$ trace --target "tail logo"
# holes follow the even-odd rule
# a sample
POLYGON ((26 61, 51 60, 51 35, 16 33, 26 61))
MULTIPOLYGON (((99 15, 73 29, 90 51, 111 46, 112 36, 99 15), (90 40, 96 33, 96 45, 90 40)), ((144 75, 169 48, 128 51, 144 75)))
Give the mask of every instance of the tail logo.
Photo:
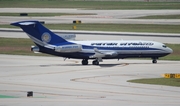
POLYGON ((46 33, 43 33, 41 37, 42 41, 47 43, 51 41, 51 35, 49 33, 45 32, 46 33))

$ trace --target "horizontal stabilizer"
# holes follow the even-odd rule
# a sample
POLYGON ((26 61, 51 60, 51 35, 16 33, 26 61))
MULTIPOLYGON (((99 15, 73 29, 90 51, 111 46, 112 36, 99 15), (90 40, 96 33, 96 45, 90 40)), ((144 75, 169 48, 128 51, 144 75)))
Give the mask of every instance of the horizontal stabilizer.
POLYGON ((37 23, 39 21, 23 21, 19 22, 11 23, 11 25, 18 26, 24 26, 33 25, 37 23))
POLYGON ((22 25, 32 25, 37 23, 34 22, 25 22, 21 23, 18 24, 22 25))

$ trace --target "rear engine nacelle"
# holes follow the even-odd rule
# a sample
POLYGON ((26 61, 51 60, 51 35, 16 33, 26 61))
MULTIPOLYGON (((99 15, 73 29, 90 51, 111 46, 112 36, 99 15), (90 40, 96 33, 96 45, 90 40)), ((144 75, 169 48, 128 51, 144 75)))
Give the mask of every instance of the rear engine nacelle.
POLYGON ((35 52, 39 52, 39 47, 35 46, 31 46, 31 51, 35 52))
POLYGON ((58 34, 59 36, 67 40, 75 40, 76 36, 75 34, 58 34))
POLYGON ((66 45, 62 46, 59 46, 54 48, 56 52, 60 52, 69 53, 74 52, 78 52, 82 50, 82 45, 66 45))

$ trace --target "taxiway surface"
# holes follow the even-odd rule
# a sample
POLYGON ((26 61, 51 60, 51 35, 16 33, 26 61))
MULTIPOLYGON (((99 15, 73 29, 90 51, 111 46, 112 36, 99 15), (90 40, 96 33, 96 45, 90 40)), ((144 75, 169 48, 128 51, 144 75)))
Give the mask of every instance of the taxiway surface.
POLYGON ((63 58, 55 57, 48 57, 26 56, 0 55, 0 95, 6 95, 16 97, 14 98, 0 99, 0 105, 5 106, 10 106, 14 105, 19 106, 33 106, 31 105, 38 106, 40 105, 43 106, 55 105, 72 106, 76 105, 81 106, 105 106, 103 105, 110 106, 124 105, 133 106, 156 105, 161 106, 176 106, 180 105, 180 89, 177 87, 173 87, 157 85, 137 84, 127 82, 127 80, 133 79, 144 78, 149 78, 160 77, 164 73, 178 73, 180 68, 180 62, 176 61, 158 61, 158 64, 152 64, 150 60, 106 60, 98 66, 91 65, 83 66, 81 64, 81 60, 75 60, 71 59, 63 62, 63 58), (28 91, 34 91, 34 97, 26 97, 28 91))

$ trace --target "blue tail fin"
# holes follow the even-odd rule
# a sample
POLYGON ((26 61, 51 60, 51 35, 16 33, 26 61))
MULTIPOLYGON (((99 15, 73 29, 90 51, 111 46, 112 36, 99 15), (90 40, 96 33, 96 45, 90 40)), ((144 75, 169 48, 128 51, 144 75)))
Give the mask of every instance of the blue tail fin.
POLYGON ((48 29, 43 26, 39 21, 21 21, 19 22, 11 23, 11 25, 17 26, 22 28, 24 32, 26 32, 31 39, 37 44, 41 45, 42 47, 45 44, 51 44, 51 45, 59 43, 67 42, 66 40, 55 34, 48 29))

